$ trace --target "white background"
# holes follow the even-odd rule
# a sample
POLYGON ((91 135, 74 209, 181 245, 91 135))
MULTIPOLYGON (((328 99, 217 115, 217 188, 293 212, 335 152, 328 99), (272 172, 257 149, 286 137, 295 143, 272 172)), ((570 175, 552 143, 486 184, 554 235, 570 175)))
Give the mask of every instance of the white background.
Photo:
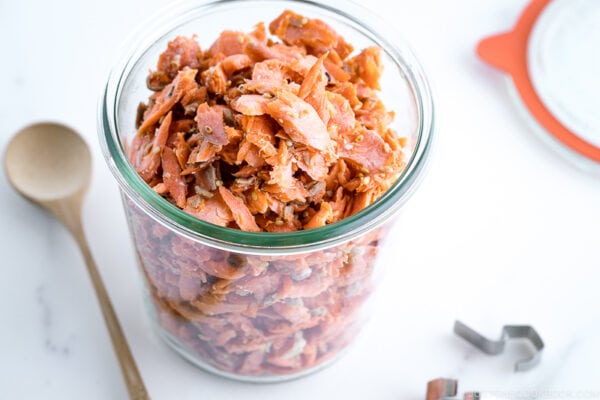
MULTIPOLYGON (((600 186, 598 177, 574 168, 533 136, 511 102, 503 75, 476 59, 475 43, 484 36, 511 28, 527 0, 436 0, 366 1, 362 3, 393 25, 409 41, 424 64, 437 93, 439 138, 429 174, 417 194, 411 199, 393 233, 394 253, 378 295, 372 321, 349 354, 331 368, 308 378, 279 385, 248 385, 217 378, 196 369, 173 353, 151 332, 142 305, 134 259, 117 188, 102 159, 96 137, 96 101, 120 42, 138 23, 168 1, 67 1, 0 0, 0 149, 4 149, 12 133, 31 122, 49 119, 66 123, 81 131, 93 150, 95 167, 92 187, 85 206, 85 226, 92 249, 153 399, 422 399, 427 380, 441 376, 459 378, 464 390, 512 390, 514 395, 554 389, 574 399, 587 389, 600 400, 600 231, 600 186), (522 349, 513 345, 505 355, 496 358, 483 355, 452 335, 453 319, 459 318, 494 338, 504 323, 531 323, 539 330, 547 345, 542 364, 533 371, 515 374, 511 370, 522 349)), ((64 229, 41 211, 20 198, 0 175, 0 399, 125 399, 126 391, 77 248, 64 229)))

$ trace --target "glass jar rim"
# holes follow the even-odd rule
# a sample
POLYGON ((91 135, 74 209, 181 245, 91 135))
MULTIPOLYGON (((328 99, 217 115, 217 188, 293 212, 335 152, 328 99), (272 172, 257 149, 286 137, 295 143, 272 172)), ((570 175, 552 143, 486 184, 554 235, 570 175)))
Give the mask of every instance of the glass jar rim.
POLYGON ((363 235, 378 227, 391 218, 410 196, 422 177, 432 148, 435 127, 434 106, 431 89, 421 66, 409 47, 396 40, 392 43, 387 38, 397 38, 399 34, 369 11, 351 2, 339 0, 330 1, 327 5, 310 0, 285 0, 289 3, 298 3, 334 13, 368 32, 370 36, 404 73, 413 95, 418 115, 418 130, 413 151, 407 165, 393 185, 375 202, 359 212, 334 223, 315 229, 282 233, 250 232, 218 226, 198 219, 165 200, 144 182, 129 162, 121 141, 117 120, 121 92, 131 70, 141 55, 146 51, 165 33, 194 18, 201 17, 202 13, 214 7, 235 3, 261 3, 276 2, 280 0, 185 0, 158 12, 135 31, 126 41, 120 56, 110 73, 98 105, 98 132, 104 157, 122 192, 158 223, 188 238, 217 248, 244 253, 276 255, 313 251, 331 247, 363 235))

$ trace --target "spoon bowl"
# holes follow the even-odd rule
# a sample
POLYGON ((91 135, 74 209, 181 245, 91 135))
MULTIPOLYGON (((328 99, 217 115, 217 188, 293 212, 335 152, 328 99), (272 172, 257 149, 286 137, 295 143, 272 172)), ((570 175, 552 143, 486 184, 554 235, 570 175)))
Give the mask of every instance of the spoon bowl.
POLYGON ((91 177, 91 155, 88 147, 84 140, 72 129, 64 125, 56 123, 45 122, 27 126, 18 132, 11 141, 6 149, 5 164, 6 174, 11 184, 23 195, 33 201, 40 202, 50 201, 71 196, 77 193, 86 191, 91 177))

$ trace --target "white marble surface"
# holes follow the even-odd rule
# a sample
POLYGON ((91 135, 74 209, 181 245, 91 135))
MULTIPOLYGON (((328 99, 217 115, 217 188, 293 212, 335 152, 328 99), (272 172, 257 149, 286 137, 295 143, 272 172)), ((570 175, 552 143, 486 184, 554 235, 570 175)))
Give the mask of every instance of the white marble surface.
MULTIPOLYGON (((96 134, 96 100, 119 43, 134 25, 168 0, 80 2, 68 1, 0 0, 0 37, 2 92, 0 96, 0 148, 4 148, 12 132, 33 121, 49 119, 65 122, 80 130, 93 148, 95 159, 94 181, 85 206, 85 224, 91 246, 153 399, 367 399, 422 399, 427 380, 440 376, 459 378, 463 389, 510 391, 515 399, 541 392, 539 398, 600 399, 600 180, 565 163, 530 133, 508 98, 503 76, 479 62, 473 54, 476 41, 487 34, 510 28, 527 1, 523 0, 436 0, 364 1, 370 8, 397 27, 416 49, 436 87, 439 112, 439 141, 428 178, 408 205, 393 234, 395 256, 380 289, 372 322, 349 354, 332 368, 301 380, 279 385, 250 385, 226 381, 197 370, 171 351, 151 332, 142 305, 132 251, 116 186, 100 155, 96 134), (541 365, 530 373, 512 373, 512 365, 519 355, 519 347, 511 346, 505 355, 494 358, 482 355, 451 334, 453 319, 459 318, 495 337, 503 323, 534 323, 548 346, 541 365)), ((0 176, 0 272, 0 399, 124 399, 127 395, 78 250, 64 229, 42 212, 21 199, 9 187, 4 176, 0 176)))

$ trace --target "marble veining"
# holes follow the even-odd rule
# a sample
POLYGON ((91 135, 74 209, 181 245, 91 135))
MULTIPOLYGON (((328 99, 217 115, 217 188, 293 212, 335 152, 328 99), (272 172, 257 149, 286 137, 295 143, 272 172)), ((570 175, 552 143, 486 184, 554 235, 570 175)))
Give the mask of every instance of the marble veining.
POLYGON ((35 290, 35 299, 38 306, 38 310, 41 317, 42 325, 43 342, 45 349, 49 352, 57 355, 66 357, 70 355, 71 351, 70 344, 72 337, 63 342, 57 339, 54 334, 53 329, 54 320, 53 319, 53 310, 47 297, 46 288, 42 285, 38 285, 35 290))

